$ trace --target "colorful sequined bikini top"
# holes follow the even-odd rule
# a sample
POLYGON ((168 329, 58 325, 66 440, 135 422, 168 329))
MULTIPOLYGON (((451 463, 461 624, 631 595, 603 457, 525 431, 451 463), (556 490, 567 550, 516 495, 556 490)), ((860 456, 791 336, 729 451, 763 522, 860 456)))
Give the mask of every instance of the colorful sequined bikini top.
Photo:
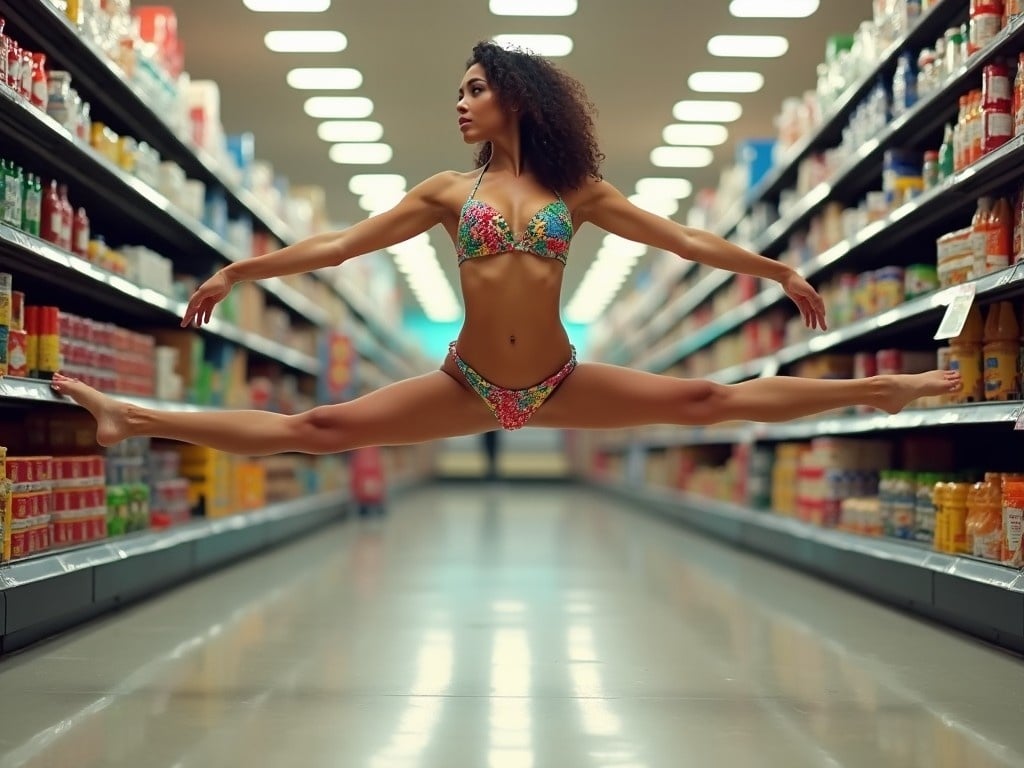
POLYGON ((521 238, 516 239, 505 217, 492 206, 474 198, 487 167, 485 166, 461 211, 456 250, 459 265, 470 259, 516 251, 529 253, 537 256, 556 259, 565 265, 573 232, 572 216, 560 195, 542 208, 529 220, 521 238))

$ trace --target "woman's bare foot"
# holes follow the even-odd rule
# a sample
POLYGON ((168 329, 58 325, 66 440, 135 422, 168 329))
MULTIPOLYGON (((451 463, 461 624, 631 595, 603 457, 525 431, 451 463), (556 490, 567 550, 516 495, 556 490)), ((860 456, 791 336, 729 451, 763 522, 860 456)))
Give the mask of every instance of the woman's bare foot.
POLYGON ((57 393, 65 395, 87 410, 95 419, 97 423, 96 439, 101 446, 111 446, 128 437, 127 405, 101 393, 77 380, 55 373, 51 386, 57 393))
POLYGON ((879 376, 883 393, 875 406, 891 414, 898 413, 914 400, 923 397, 941 395, 959 391, 961 387, 961 377, 958 371, 935 370, 926 373, 903 375, 879 376))

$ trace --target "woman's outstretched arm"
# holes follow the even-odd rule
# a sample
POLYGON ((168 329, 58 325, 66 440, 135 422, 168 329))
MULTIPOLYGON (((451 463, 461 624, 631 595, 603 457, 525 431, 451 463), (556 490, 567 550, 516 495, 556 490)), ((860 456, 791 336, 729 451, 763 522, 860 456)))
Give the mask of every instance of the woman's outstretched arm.
POLYGON ((307 272, 338 265, 351 258, 395 245, 428 230, 442 221, 445 209, 441 198, 456 175, 448 172, 435 175, 410 190, 396 206, 390 210, 362 221, 344 230, 315 235, 282 249, 234 263, 220 270, 196 290, 182 319, 182 326, 201 325, 209 320, 215 305, 222 300, 235 283, 307 272))
POLYGON ((605 181, 590 183, 580 194, 575 213, 578 220, 590 222, 615 235, 675 253, 682 257, 716 268, 777 281, 797 305, 809 327, 826 328, 824 304, 817 292, 792 268, 777 261, 758 255, 708 232, 684 226, 665 218, 654 215, 635 206, 611 184, 605 181))

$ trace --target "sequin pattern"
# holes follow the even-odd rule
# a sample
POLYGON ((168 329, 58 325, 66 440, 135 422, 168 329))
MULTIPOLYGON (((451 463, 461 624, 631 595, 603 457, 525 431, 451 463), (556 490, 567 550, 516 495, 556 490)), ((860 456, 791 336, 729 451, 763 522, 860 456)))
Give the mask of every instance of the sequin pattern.
POLYGON ((566 265, 569 247, 573 234, 573 227, 570 213, 560 196, 543 207, 529 221, 520 239, 516 239, 507 220, 501 213, 488 203, 475 199, 476 190, 483 176, 483 171, 476 186, 461 210, 457 242, 458 264, 478 257, 518 251, 555 259, 566 265))
POLYGON ((573 370, 577 364, 575 347, 573 347, 570 359, 560 370, 540 383, 527 389, 515 390, 500 387, 489 382, 463 360, 456 351, 456 342, 451 342, 449 352, 460 371, 470 385, 484 401, 504 430, 514 430, 524 427, 532 416, 573 370))

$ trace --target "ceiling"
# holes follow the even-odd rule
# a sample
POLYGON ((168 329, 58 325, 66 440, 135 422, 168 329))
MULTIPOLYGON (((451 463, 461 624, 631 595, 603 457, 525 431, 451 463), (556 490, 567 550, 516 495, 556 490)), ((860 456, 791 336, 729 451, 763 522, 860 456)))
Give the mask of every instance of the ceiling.
MULTIPOLYGON (((720 170, 732 161, 735 137, 774 136, 772 121, 783 99, 815 86, 815 67, 823 59, 826 37, 837 32, 852 33, 871 13, 870 0, 825 0, 809 19, 735 19, 728 12, 728 0, 713 0, 697 5, 674 0, 580 0, 578 13, 568 18, 494 17, 486 0, 334 0, 326 13, 253 13, 240 0, 175 0, 186 66, 193 78, 215 79, 220 85, 222 118, 227 132, 255 131, 257 154, 296 183, 324 186, 332 221, 345 224, 366 217, 347 187, 353 173, 392 172, 404 174, 410 186, 442 169, 470 170, 473 150, 462 143, 455 119, 456 91, 474 42, 502 33, 550 32, 571 35, 575 50, 556 62, 582 80, 598 109, 597 125, 606 158, 604 176, 628 195, 639 177, 658 175, 688 177, 696 188, 716 186, 720 170), (715 150, 715 163, 708 169, 656 169, 649 161, 650 150, 662 144, 661 131, 673 121, 671 108, 681 98, 716 98, 691 92, 687 86, 689 72, 710 69, 756 69, 765 75, 765 86, 758 94, 733 96, 743 104, 744 116, 730 127, 730 141, 715 150), (366 95, 374 101, 373 119, 384 124, 384 140, 394 148, 393 160, 385 166, 339 166, 328 161, 329 145, 317 138, 318 121, 305 115, 302 103, 317 92, 293 90, 284 83, 287 71, 298 66, 347 66, 363 72, 362 88, 336 95, 366 95), (348 37, 348 49, 336 54, 273 54, 264 47, 263 34, 272 29, 338 29, 348 37), (790 39, 790 51, 780 59, 716 59, 706 52, 710 36, 724 34, 784 34, 790 39)), ((601 234, 589 226, 575 239, 562 297, 568 302, 600 244, 601 234)), ((440 227, 430 234, 448 278, 456 286, 458 277, 453 250, 440 227)), ((405 289, 405 302, 415 307, 413 295, 405 289)), ((682 221, 688 204, 673 218, 682 221)))

